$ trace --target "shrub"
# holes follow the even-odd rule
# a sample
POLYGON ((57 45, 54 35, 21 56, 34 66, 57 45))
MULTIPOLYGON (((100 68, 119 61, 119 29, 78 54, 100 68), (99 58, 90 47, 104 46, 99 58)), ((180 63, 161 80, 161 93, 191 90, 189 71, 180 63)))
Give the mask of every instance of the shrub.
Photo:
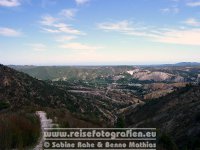
POLYGON ((117 119, 116 128, 124 128, 125 126, 125 121, 123 116, 119 116, 117 119))
POLYGON ((200 112, 198 112, 195 117, 196 121, 199 122, 200 122, 200 112))
POLYGON ((158 140, 158 145, 159 149, 166 150, 178 150, 178 148, 175 143, 170 136, 169 137, 166 133, 162 133, 158 140))
POLYGON ((36 115, 32 114, 25 114, 27 115, 22 114, 14 113, 16 114, 10 113, 12 114, 4 114, 0 115, 0 149, 11 149, 15 148, 22 149, 25 147, 30 146, 36 143, 40 135, 40 123, 39 119, 36 115))
POLYGON ((10 103, 8 101, 4 101, 0 100, 0 110, 2 110, 10 107, 10 103))

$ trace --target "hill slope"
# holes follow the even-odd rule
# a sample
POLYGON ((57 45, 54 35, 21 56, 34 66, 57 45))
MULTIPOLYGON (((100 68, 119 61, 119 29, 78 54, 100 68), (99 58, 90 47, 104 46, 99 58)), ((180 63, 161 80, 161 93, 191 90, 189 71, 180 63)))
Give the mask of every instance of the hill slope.
POLYGON ((97 122, 102 121, 104 125, 113 125, 116 121, 117 115, 119 111, 118 111, 136 103, 139 101, 135 98, 131 98, 128 102, 126 99, 130 99, 127 95, 125 99, 126 100, 113 97, 114 98, 110 98, 100 91, 84 91, 78 92, 71 90, 67 88, 55 86, 47 83, 48 82, 38 80, 26 74, 2 65, 0 65, 0 110, 7 108, 14 110, 16 109, 20 109, 27 106, 36 107, 47 107, 59 109, 63 108, 68 110, 73 113, 77 116, 84 119, 97 122))
POLYGON ((104 76, 104 77, 112 75, 118 74, 125 71, 129 69, 133 69, 135 67, 127 66, 103 66, 105 67, 101 66, 10 66, 10 67, 28 74, 33 77, 35 77, 42 80, 61 80, 78 79, 82 80, 89 79, 94 79, 100 76, 104 76))
POLYGON ((5 66, 1 65, 0 66, 0 100, 2 101, 6 101, 11 104, 10 105, 11 108, 19 108, 23 106, 37 106, 48 107, 46 106, 55 107, 64 107, 69 109, 70 110, 74 109, 74 104, 75 102, 73 98, 70 94, 63 90, 59 89, 44 82, 33 78, 23 73, 14 70, 5 66))
POLYGON ((155 127, 159 129, 163 132, 165 132, 173 138, 180 147, 186 147, 190 145, 189 149, 192 149, 197 146, 200 140, 200 86, 188 86, 178 90, 173 93, 166 96, 165 97, 150 101, 144 105, 136 108, 136 109, 126 114, 126 122, 128 126, 135 127, 155 127))

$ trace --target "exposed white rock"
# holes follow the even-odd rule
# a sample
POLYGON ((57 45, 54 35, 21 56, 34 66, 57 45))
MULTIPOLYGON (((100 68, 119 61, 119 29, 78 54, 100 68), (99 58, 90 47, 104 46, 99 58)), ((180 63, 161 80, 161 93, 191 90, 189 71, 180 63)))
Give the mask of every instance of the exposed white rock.
POLYGON ((140 69, 133 69, 135 70, 130 70, 126 72, 129 73, 130 75, 134 75, 132 74, 136 73, 140 71, 140 69))
POLYGON ((133 77, 140 80, 148 80, 159 81, 163 81, 170 80, 174 75, 168 73, 160 72, 152 72, 142 71, 144 72, 140 72, 133 74, 133 77))
POLYGON ((114 80, 116 81, 122 78, 125 78, 125 76, 121 75, 117 75, 119 76, 114 76, 113 79, 114 80))

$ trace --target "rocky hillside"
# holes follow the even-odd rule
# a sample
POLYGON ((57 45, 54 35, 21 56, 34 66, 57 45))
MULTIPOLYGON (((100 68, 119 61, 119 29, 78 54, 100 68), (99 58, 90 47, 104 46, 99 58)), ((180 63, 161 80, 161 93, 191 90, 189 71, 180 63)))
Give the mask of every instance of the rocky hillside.
POLYGON ((162 98, 157 99, 150 101, 144 105, 140 106, 133 110, 128 112, 126 115, 126 122, 127 126, 132 127, 154 127, 158 128, 161 132, 166 133, 179 145, 180 149, 192 149, 196 150, 196 147, 200 148, 200 104, 200 86, 188 86, 178 90, 162 98))
POLYGON ((168 73, 164 72, 156 71, 143 70, 139 69, 134 69, 136 70, 130 70, 126 72, 130 74, 134 77, 133 78, 143 81, 149 80, 150 81, 156 81, 156 82, 160 81, 177 82, 183 82, 184 80, 184 78, 178 75, 168 73))

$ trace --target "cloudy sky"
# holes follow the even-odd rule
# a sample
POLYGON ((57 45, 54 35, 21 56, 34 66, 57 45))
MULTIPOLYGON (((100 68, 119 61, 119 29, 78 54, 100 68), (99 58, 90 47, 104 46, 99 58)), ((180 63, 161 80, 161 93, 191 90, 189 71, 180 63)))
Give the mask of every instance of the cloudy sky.
POLYGON ((129 65, 134 64, 149 64, 174 63, 184 61, 200 61, 200 0, 107 0, 0 0, 0 63, 4 64, 35 65, 111 65, 125 64, 129 65))

